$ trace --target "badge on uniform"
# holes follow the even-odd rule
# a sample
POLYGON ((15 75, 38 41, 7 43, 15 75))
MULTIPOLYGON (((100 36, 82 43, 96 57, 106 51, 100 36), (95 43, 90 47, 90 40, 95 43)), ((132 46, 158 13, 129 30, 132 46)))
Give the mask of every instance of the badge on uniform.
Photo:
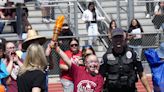
POLYGON ((132 52, 131 51, 127 51, 126 53, 126 57, 129 59, 133 58, 132 57, 132 52))

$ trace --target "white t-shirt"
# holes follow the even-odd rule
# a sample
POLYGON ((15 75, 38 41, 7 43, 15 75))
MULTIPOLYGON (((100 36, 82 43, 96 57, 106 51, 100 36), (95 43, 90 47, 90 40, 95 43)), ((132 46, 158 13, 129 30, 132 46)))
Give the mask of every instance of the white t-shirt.
MULTIPOLYGON (((94 21, 92 12, 88 9, 84 11, 82 15, 82 20, 85 21, 94 21)), ((102 17, 97 13, 98 11, 96 9, 96 14, 97 18, 96 16, 97 20, 102 20, 106 18, 102 17)))

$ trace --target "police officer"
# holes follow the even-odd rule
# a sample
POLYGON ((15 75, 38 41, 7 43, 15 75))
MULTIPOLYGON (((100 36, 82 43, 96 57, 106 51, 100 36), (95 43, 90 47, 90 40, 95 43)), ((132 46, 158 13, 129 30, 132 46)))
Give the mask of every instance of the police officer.
POLYGON ((127 46, 126 34, 122 29, 116 28, 112 33, 112 50, 110 47, 107 51, 103 56, 103 63, 100 67, 100 72, 105 78, 105 85, 104 85, 107 91, 108 92, 136 92, 136 87, 135 83, 137 82, 137 74, 139 75, 139 79, 140 77, 142 83, 146 89, 147 92, 151 92, 151 90, 145 75, 143 67, 141 61, 137 61, 136 53, 131 49, 127 46))

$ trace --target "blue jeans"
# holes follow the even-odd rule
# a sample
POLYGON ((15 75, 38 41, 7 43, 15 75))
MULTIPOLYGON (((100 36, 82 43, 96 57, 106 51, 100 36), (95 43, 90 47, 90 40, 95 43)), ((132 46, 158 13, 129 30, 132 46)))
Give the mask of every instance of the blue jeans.
POLYGON ((0 33, 2 33, 5 25, 5 22, 0 22, 0 33))
POLYGON ((136 46, 129 45, 130 48, 133 48, 134 52, 136 52, 137 56, 137 58, 140 62, 141 61, 142 49, 140 45, 136 46))
POLYGON ((161 26, 163 31, 164 31, 164 24, 163 22, 161 26))
POLYGON ((74 88, 74 85, 72 81, 65 79, 61 78, 61 82, 63 86, 64 90, 64 92, 73 92, 74 88))

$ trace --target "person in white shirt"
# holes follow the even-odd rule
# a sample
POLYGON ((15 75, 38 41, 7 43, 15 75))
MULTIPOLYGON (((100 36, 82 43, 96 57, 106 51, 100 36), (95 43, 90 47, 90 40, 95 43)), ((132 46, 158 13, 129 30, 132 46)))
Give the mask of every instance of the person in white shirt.
POLYGON ((88 9, 83 12, 82 19, 86 24, 86 28, 88 32, 89 39, 89 43, 88 44, 90 45, 95 44, 95 43, 97 39, 97 37, 94 37, 99 34, 98 29, 98 27, 97 22, 106 18, 100 16, 98 13, 98 12, 95 7, 95 3, 93 2, 89 2, 88 7, 88 9))
MULTIPOLYGON (((154 12, 155 15, 162 15, 163 17, 164 13, 164 2, 158 2, 160 3, 156 4, 154 12)), ((164 24, 163 22, 161 26, 162 28, 164 31, 164 24)))

